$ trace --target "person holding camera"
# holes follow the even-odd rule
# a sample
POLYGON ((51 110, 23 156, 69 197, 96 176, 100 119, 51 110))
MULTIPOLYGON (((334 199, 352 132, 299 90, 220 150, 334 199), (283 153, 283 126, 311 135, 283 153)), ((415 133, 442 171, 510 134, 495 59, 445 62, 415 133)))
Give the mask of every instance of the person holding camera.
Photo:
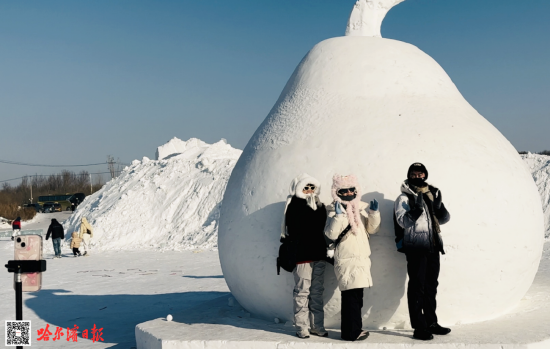
POLYGON ((368 204, 360 200, 360 187, 355 175, 344 176, 336 175, 333 178, 332 191, 333 203, 327 207, 328 215, 324 232, 328 239, 335 241, 334 260, 334 269, 341 294, 341 338, 348 341, 363 340, 370 334, 362 329, 363 288, 373 286, 370 270, 371 264, 370 258, 371 252, 369 242, 369 235, 378 232, 380 225, 380 215, 377 201, 373 200, 368 204))
POLYGON ((401 193, 395 202, 396 243, 398 251, 406 253, 408 275, 409 279, 407 295, 411 325, 414 329, 413 338, 421 340, 433 340, 433 334, 440 335, 446 335, 452 331, 448 328, 440 327, 436 313, 436 298, 440 265, 440 253, 444 254, 440 225, 447 223, 450 219, 450 215, 442 201, 442 195, 439 189, 427 183, 428 171, 422 163, 413 163, 407 173, 407 179, 401 185, 401 193))
POLYGON ((323 231, 326 219, 326 209, 323 203, 319 201, 320 187, 320 181, 304 173, 293 180, 290 186, 290 194, 287 199, 282 229, 281 242, 287 242, 291 244, 295 254, 294 259, 296 263, 293 273, 295 284, 293 295, 294 321, 297 331, 296 335, 300 338, 309 338, 310 334, 327 338, 328 334, 324 326, 323 296, 324 288, 324 275, 326 263, 324 259, 326 251, 323 231))

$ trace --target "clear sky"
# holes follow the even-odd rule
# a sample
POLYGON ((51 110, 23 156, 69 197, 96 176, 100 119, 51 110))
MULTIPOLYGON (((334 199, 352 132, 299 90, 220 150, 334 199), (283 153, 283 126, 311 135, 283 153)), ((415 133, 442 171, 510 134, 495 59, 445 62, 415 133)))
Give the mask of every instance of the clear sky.
MULTIPOLYGON (((241 150, 274 104, 286 82, 304 55, 317 43, 328 38, 342 35, 355 0, 251 0, 107 1, 49 1, 0 1, 0 159, 42 164, 75 164, 104 162, 109 154, 127 163, 145 156, 152 158, 157 147, 175 136, 184 140, 195 137, 211 143, 223 138, 241 150)), ((415 44, 432 57, 445 69, 468 101, 507 137, 518 150, 539 151, 550 148, 550 20, 550 0, 407 0, 390 11, 383 24, 382 36, 415 44)), ((17 166, 0 164, 0 180, 36 173, 47 174, 60 169, 17 166)), ((92 172, 107 171, 104 165, 86 168, 92 172)))

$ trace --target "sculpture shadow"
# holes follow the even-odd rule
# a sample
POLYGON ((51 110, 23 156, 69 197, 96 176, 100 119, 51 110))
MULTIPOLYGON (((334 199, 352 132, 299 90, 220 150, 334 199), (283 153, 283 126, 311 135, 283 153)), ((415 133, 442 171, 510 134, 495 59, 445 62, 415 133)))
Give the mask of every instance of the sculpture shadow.
MULTIPOLYGON (((183 311, 188 308, 192 308, 206 301, 228 295, 228 292, 189 292, 146 295, 131 295, 127 294, 107 295, 78 295, 62 289, 42 289, 41 291, 30 294, 32 298, 25 296, 25 306, 35 312, 38 317, 50 324, 49 331, 55 334, 56 327, 61 327, 65 334, 67 328, 79 327, 78 342, 85 341, 80 333, 87 328, 91 338, 91 330, 94 325, 98 328, 102 328, 104 343, 112 343, 114 348, 121 348, 128 349, 135 346, 135 325, 158 318, 164 318, 168 314, 183 311)), ((36 341, 36 331, 46 325, 33 322, 33 340, 36 341)), ((50 335, 50 341, 43 344, 57 344, 50 335)), ((66 343, 66 337, 61 337, 62 343, 66 343)))
MULTIPOLYGON (((404 329, 409 318, 397 319, 392 319, 398 308, 405 293, 405 286, 407 275, 405 256, 397 251, 395 245, 395 235, 393 223, 394 205, 394 200, 386 199, 383 193, 375 192, 370 192, 362 195, 361 200, 367 203, 374 199, 378 200, 381 217, 381 224, 380 229, 376 234, 370 235, 369 243, 371 250, 371 275, 373 282, 373 287, 364 289, 363 306, 362 312, 363 316, 363 327, 368 329, 397 328, 404 329)), ((326 268, 325 277, 325 312, 330 309, 334 316, 325 319, 326 326, 339 329, 341 320, 341 296, 332 266, 326 268)))
MULTIPOLYGON (((239 225, 232 227, 238 231, 248 231, 252 229, 255 233, 247 236, 247 242, 250 246, 248 251, 249 255, 247 259, 222 258, 222 267, 224 274, 228 271, 233 274, 229 284, 237 299, 246 310, 269 322, 276 317, 285 322, 293 320, 292 299, 294 280, 292 274, 282 270, 280 275, 276 275, 276 260, 280 243, 280 228, 285 205, 283 201, 264 206, 241 218, 239 225), (261 275, 263 281, 250 283, 247 275, 261 275), (259 302, 252 301, 260 295, 268 295, 259 302), (265 308, 275 310, 265 315, 265 308)), ((364 328, 377 329, 385 327, 394 328, 403 328, 407 319, 400 319, 396 322, 392 317, 398 308, 405 291, 406 269, 405 257, 396 251, 394 239, 393 216, 394 200, 386 199, 381 192, 368 192, 361 197, 366 203, 375 198, 379 202, 382 219, 380 232, 370 237, 372 266, 371 270, 374 286, 365 290, 363 313, 364 317, 364 328)), ((325 325, 330 328, 340 328, 341 297, 333 267, 328 264, 325 271, 324 292, 325 314, 333 314, 325 316, 325 325)), ((238 239, 226 239, 227 251, 232 251, 232 245, 237 243, 238 239)))
MULTIPOLYGON (((239 336, 240 340, 245 340, 256 341, 259 339, 266 341, 279 341, 282 339, 276 334, 282 334, 296 340, 296 330, 290 321, 277 323, 273 321, 275 319, 262 319, 250 314, 238 303, 228 302, 232 296, 228 295, 209 301, 203 303, 194 308, 175 314, 172 321, 187 325, 204 324, 226 325, 216 327, 216 331, 209 334, 209 339, 215 341, 222 340, 226 340, 235 336, 233 328, 237 328, 253 330, 255 332, 239 332, 239 336)), ((200 341, 204 340, 203 335, 192 327, 179 328, 179 333, 188 341, 200 341)), ((329 346, 331 342, 338 341, 345 341, 340 338, 340 332, 335 330, 327 329, 330 338, 317 338, 316 341, 326 341, 329 346)))
POLYGON ((381 224, 379 232, 370 236, 371 258, 371 274, 374 286, 364 290, 364 303, 363 312, 365 325, 371 328, 381 328, 385 326, 392 328, 403 328, 407 319, 399 320, 398 322, 388 323, 397 310, 405 293, 407 276, 406 259, 402 253, 397 252, 395 244, 395 233, 393 220, 394 210, 394 200, 386 199, 383 193, 375 192, 370 192, 362 195, 362 201, 368 203, 375 198, 379 203, 379 208, 381 216, 381 224))
POLYGON ((222 275, 203 276, 201 276, 185 275, 181 276, 185 278, 198 279, 203 279, 210 278, 221 279, 225 277, 222 275))

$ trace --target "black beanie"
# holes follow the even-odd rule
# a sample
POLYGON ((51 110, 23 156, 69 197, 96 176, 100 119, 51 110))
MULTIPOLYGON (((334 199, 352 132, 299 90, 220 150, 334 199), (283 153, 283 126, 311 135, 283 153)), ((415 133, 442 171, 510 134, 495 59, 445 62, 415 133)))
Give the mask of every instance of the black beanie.
POLYGON ((419 172, 423 172, 425 174, 425 178, 427 181, 428 177, 428 172, 425 166, 421 163, 413 163, 409 168, 407 174, 407 179, 410 179, 411 172, 415 171, 419 172))

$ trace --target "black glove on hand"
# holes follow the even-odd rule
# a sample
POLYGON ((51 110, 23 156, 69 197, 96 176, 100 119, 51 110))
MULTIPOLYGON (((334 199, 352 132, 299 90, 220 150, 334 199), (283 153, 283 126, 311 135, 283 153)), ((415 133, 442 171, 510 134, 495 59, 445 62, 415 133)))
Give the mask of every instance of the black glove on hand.
POLYGON ((413 221, 415 221, 421 216, 424 211, 424 205, 423 194, 419 193, 416 198, 415 205, 415 207, 407 213, 413 221))
POLYGON ((436 192, 436 197, 434 199, 434 208, 437 210, 441 209, 442 199, 442 195, 440 190, 438 189, 436 192))

